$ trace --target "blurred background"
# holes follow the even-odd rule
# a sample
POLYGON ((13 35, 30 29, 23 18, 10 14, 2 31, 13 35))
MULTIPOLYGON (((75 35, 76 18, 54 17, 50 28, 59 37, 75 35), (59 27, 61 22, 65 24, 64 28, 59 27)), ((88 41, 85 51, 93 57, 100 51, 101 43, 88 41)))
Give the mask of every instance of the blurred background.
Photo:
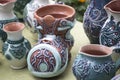
POLYGON ((76 19, 81 22, 83 21, 83 16, 89 2, 89 0, 59 0, 57 1, 64 2, 66 4, 71 6, 75 8, 74 9, 76 10, 76 19))

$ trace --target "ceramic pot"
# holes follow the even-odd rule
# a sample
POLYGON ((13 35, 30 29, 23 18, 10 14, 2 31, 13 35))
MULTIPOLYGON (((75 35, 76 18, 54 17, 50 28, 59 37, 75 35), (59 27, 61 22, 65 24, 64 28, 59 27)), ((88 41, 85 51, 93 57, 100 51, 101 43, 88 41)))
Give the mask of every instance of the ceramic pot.
POLYGON ((31 49, 29 53, 27 58, 28 68, 31 73, 35 76, 44 78, 53 77, 61 74, 66 69, 68 61, 68 50, 66 42, 60 37, 58 35, 57 37, 54 35, 46 35, 45 37, 39 40, 38 44, 31 49))
POLYGON ((54 0, 32 0, 28 3, 27 4, 24 9, 24 21, 26 24, 26 25, 30 31, 35 32, 36 32, 35 26, 37 26, 37 24, 38 24, 34 18, 34 12, 39 8, 46 5, 50 4, 54 4, 58 1, 54 0))
POLYGON ((36 13, 35 11, 34 15, 36 19, 39 24, 36 28, 38 30, 39 34, 39 39, 43 38, 45 36, 43 35, 49 34, 59 36, 66 41, 66 42, 69 46, 68 45, 69 53, 69 60, 71 55, 70 52, 70 51, 74 43, 74 40, 71 34, 70 35, 70 30, 74 27, 74 23, 75 17, 74 19, 75 13, 75 12, 74 8, 71 7, 67 5, 59 4, 55 4, 53 5, 47 5, 40 8, 36 10, 36 13))
POLYGON ((104 7, 108 14, 108 18, 103 26, 102 30, 101 28, 100 37, 100 44, 111 47, 119 47, 120 45, 120 28, 119 30, 120 26, 120 19, 119 21, 120 15, 120 8, 119 10, 120 6, 117 4, 120 4, 120 1, 118 0, 114 0, 110 2, 104 6, 104 7))
POLYGON ((28 5, 26 4, 30 2, 30 0, 17 0, 15 4, 14 11, 17 16, 21 22, 22 20, 23 22, 24 15, 23 17, 23 12, 26 5, 28 5))
POLYGON ((23 37, 22 32, 22 31, 24 28, 25 27, 23 23, 17 22, 13 22, 6 24, 3 28, 3 30, 7 33, 8 37, 3 46, 3 54, 6 58, 10 64, 10 67, 14 69, 20 69, 25 67, 27 63, 25 62, 27 62, 26 57, 27 59, 27 55, 29 51, 31 48, 31 46, 28 40, 23 37))
POLYGON ((16 16, 13 11, 14 5, 14 3, 17 1, 15 0, 0 0, 0 52, 2 50, 2 46, 6 39, 7 39, 7 35, 3 30, 3 25, 7 24, 6 23, 18 21, 17 17, 16 16))
POLYGON ((115 74, 117 71, 120 65, 120 61, 119 57, 116 61, 113 57, 114 54, 114 56, 116 55, 114 49, 115 48, 106 47, 108 46, 93 44, 89 44, 91 45, 86 45, 82 47, 79 53, 75 59, 73 63, 72 70, 73 70, 73 74, 74 74, 77 80, 111 80, 111 77, 112 79, 115 75, 115 74))
POLYGON ((104 9, 104 5, 105 5, 112 0, 101 0, 103 1, 99 0, 90 0, 90 3, 87 8, 84 14, 83 20, 83 24, 84 30, 86 34, 90 41, 90 43, 97 44, 99 44, 99 37, 100 31, 103 26, 103 25, 107 18, 108 17, 106 11, 104 9))

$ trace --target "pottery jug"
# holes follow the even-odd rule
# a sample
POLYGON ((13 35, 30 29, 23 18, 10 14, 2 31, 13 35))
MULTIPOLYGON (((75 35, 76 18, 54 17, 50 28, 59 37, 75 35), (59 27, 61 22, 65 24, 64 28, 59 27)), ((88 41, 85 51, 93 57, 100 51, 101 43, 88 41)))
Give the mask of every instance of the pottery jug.
POLYGON ((104 7, 108 14, 108 18, 103 26, 102 30, 101 28, 100 37, 100 44, 111 47, 111 46, 114 47, 112 46, 116 47, 119 47, 120 45, 120 28, 119 30, 120 26, 120 8, 119 3, 120 5, 120 0, 114 0, 110 2, 104 6, 104 7))
POLYGON ((51 35, 46 35, 45 37, 39 40, 38 44, 31 49, 29 53, 27 58, 28 68, 31 73, 35 76, 44 78, 53 77, 58 75, 62 73, 66 69, 68 61, 68 50, 66 42, 60 37, 59 36, 51 35))
POLYGON ((104 5, 105 5, 112 0, 90 0, 90 3, 87 8, 84 14, 83 20, 83 24, 84 30, 87 36, 90 41, 90 43, 97 44, 99 44, 99 37, 100 31, 103 26, 103 25, 107 18, 108 17, 106 11, 104 9, 104 5))
POLYGON ((22 34, 22 32, 25 26, 23 23, 17 22, 13 22, 6 24, 3 28, 3 29, 7 34, 8 35, 7 39, 3 45, 3 54, 6 58, 10 64, 10 67, 14 69, 19 69, 24 68, 27 64, 27 55, 29 51, 31 48, 30 42, 26 39, 24 37, 22 34))
POLYGON ((70 33, 70 30, 74 27, 75 17, 74 19, 75 13, 75 12, 74 8, 71 7, 67 5, 59 4, 55 4, 53 5, 47 5, 40 8, 36 10, 36 12, 34 14, 35 17, 38 23, 39 23, 37 27, 35 28, 38 30, 39 34, 39 39, 43 38, 45 36, 43 35, 49 34, 59 36, 63 39, 65 40, 65 41, 69 46, 68 45, 69 53, 69 60, 71 55, 70 52, 70 51, 74 43, 74 41, 73 37, 70 33))
POLYGON ((114 59, 114 56, 118 56, 115 54, 119 54, 115 52, 117 51, 113 49, 115 48, 104 46, 105 45, 92 44, 88 44, 90 45, 86 45, 82 47, 79 53, 75 59, 73 63, 72 70, 73 70, 73 74, 74 74, 77 80, 111 80, 111 77, 112 79, 115 75, 115 74, 119 68, 120 64, 120 58, 114 59))
POLYGON ((24 19, 23 13, 24 9, 27 4, 28 3, 32 0, 17 0, 15 4, 15 5, 14 9, 13 9, 16 15, 19 19, 19 21, 23 22, 23 17, 24 19))
POLYGON ((37 22, 36 21, 34 18, 34 12, 39 8, 46 5, 50 4, 54 4, 58 1, 56 0, 32 0, 28 3, 27 4, 24 9, 24 21, 29 30, 33 32, 36 32, 35 26, 37 26, 37 22))
POLYGON ((16 0, 0 0, 0 52, 2 50, 2 46, 6 39, 7 39, 7 35, 3 30, 3 25, 10 22, 14 22, 17 21, 17 18, 13 11, 14 6, 14 2, 15 4, 16 0))

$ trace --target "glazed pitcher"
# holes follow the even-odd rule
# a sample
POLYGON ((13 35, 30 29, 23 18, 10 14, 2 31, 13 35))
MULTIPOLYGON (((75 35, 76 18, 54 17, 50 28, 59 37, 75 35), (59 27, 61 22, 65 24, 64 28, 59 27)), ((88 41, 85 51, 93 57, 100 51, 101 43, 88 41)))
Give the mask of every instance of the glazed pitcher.
POLYGON ((114 0, 110 2, 104 6, 105 10, 107 11, 108 17, 108 18, 103 26, 102 30, 101 28, 100 37, 100 44, 111 47, 111 46, 114 47, 112 46, 117 47, 119 47, 120 45, 120 8, 119 3, 120 5, 120 0, 114 0))
POLYGON ((90 41, 90 43, 97 44, 99 44, 99 37, 100 31, 103 26, 103 25, 106 20, 108 16, 104 8, 104 4, 105 5, 112 0, 90 0, 90 2, 84 14, 83 20, 83 24, 84 30, 86 34, 90 41))
POLYGON ((116 53, 116 48, 109 47, 102 45, 94 44, 90 44, 88 45, 82 46, 80 50, 78 55, 76 57, 73 63, 72 70, 73 70, 73 74, 74 74, 77 80, 111 80, 111 77, 112 79, 115 75, 115 74, 119 68, 120 66, 120 57, 118 58, 116 58, 118 53, 116 53))
POLYGON ((18 21, 18 20, 15 14, 14 13, 13 9, 14 7, 14 2, 15 4, 16 0, 0 0, 0 51, 1 51, 2 46, 6 39, 7 39, 7 35, 3 30, 3 25, 7 24, 6 23, 18 21))

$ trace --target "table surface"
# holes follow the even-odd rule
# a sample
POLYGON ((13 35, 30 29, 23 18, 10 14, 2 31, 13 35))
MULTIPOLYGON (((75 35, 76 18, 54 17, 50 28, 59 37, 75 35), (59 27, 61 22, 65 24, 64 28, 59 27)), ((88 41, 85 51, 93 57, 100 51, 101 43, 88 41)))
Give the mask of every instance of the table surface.
MULTIPOLYGON (((56 77, 52 78, 49 78, 49 79, 50 80, 76 80, 72 72, 72 65, 75 58, 78 53, 79 50, 81 46, 83 46, 87 44, 90 44, 88 39, 84 32, 82 23, 81 23, 77 21, 76 22, 76 23, 74 27, 74 28, 71 29, 71 34, 73 35, 74 39, 75 40, 74 45, 71 51, 72 57, 71 61, 69 62, 68 66, 64 72, 60 75, 56 77)), ((3 55, 2 54, 1 52, 0 57, 0 80, 49 80, 48 79, 44 79, 43 79, 32 76, 30 72, 28 71, 27 67, 23 69, 17 70, 15 70, 11 69, 7 61, 3 55)), ((33 46, 37 41, 37 33, 34 33, 34 34, 30 32, 31 31, 27 28, 25 28, 23 32, 24 37, 28 39, 31 43, 33 46)))

